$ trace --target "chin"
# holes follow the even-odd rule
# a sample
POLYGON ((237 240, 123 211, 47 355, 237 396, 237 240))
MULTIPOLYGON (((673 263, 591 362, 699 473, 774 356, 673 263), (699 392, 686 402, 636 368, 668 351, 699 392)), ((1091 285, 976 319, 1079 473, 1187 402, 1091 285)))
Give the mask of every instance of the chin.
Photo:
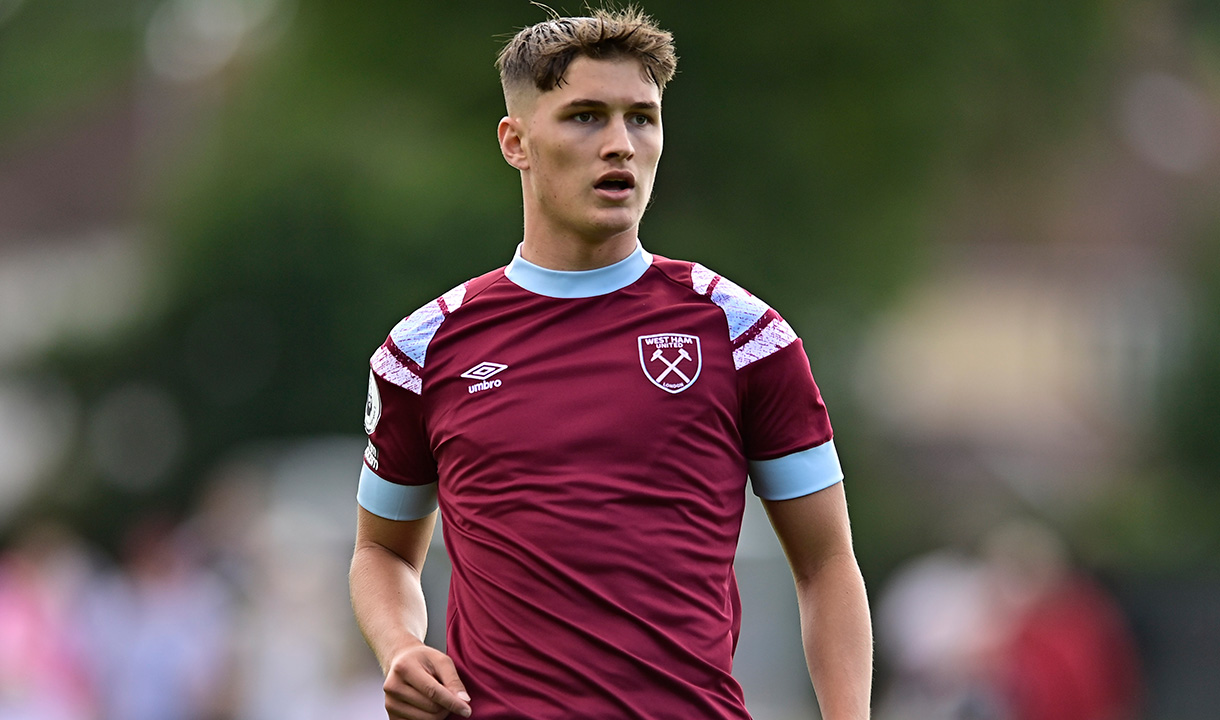
POLYGON ((632 230, 640 224, 641 214, 633 211, 623 211, 592 218, 588 226, 596 235, 604 237, 612 237, 632 230))

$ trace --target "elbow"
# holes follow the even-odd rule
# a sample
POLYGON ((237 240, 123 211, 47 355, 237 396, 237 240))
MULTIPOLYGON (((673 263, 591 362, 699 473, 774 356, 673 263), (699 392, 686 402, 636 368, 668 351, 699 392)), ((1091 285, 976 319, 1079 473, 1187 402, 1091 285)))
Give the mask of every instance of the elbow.
POLYGON ((792 571, 797 588, 802 591, 819 584, 829 577, 834 578, 836 582, 845 579, 858 579, 859 584, 864 582, 855 556, 850 548, 830 553, 816 558, 812 558, 805 562, 793 565, 792 571))

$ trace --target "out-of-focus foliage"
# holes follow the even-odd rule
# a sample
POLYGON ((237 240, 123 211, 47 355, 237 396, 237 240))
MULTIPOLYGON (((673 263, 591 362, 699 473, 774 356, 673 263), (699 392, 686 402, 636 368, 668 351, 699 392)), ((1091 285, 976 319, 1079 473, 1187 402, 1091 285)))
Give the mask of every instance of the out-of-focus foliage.
MULTIPOLYGON (((87 401, 116 385, 137 380, 169 388, 189 422, 188 447, 170 497, 189 498, 193 481, 235 444, 307 433, 358 432, 367 357, 399 318, 462 280, 506 262, 521 234, 518 178, 499 156, 493 129, 503 110, 493 63, 499 44, 518 28, 546 17, 529 3, 300 0, 275 44, 240 58, 210 81, 223 98, 151 181, 145 200, 147 229, 169 260, 163 307, 101 352, 61 349, 53 360, 87 401)), ((1068 132, 1089 104, 1113 37, 1104 3, 1021 0, 998 2, 744 3, 654 1, 645 8, 676 35, 681 62, 665 97, 666 153, 642 236, 655 253, 695 259, 729 274, 788 314, 834 382, 836 348, 920 266, 932 215, 955 179, 1022 162, 1028 150, 1068 132)), ((25 3, 0 31, 0 133, 15 133, 57 108, 143 79, 144 29, 156 4, 25 3)), ((845 392, 835 415, 841 432, 854 421, 845 392)), ((93 472, 83 454, 67 469, 78 479, 93 472)), ((82 517, 97 502, 86 491, 74 502, 82 517)))
POLYGON ((131 81, 139 58, 136 3, 131 0, 118 0, 98 3, 85 0, 65 0, 53 3, 8 0, 0 4, 0 104, 0 137, 28 131, 67 109, 94 101, 117 86, 131 81))
POLYGON ((1220 444, 1216 431, 1216 418, 1220 417, 1220 301, 1220 226, 1213 225, 1202 231, 1192 267, 1198 281, 1197 288, 1202 297, 1196 302, 1201 311, 1196 319, 1197 327, 1185 366, 1174 380, 1166 401, 1167 421, 1163 431, 1164 447, 1198 487, 1216 486, 1215 480, 1220 477, 1220 444))
MULTIPOLYGON (((1220 505, 1220 445, 1216 424, 1220 414, 1220 219, 1215 212, 1220 205, 1213 199, 1203 201, 1211 210, 1201 226, 1188 229, 1188 248, 1181 257, 1183 275, 1190 281, 1196 313, 1186 357, 1169 382, 1161 404, 1161 419, 1156 445, 1161 450, 1158 459, 1173 477, 1167 482, 1154 484, 1165 489, 1168 503, 1152 497, 1130 504, 1135 507, 1168 507, 1155 527, 1159 542, 1148 544, 1165 549, 1150 564, 1163 563, 1182 557, 1215 559, 1220 556, 1220 531, 1215 522, 1215 511, 1220 505)), ((1220 4, 1211 0, 1195 0, 1184 4, 1181 11, 1191 32, 1191 53, 1196 62, 1207 69, 1212 85, 1220 81, 1220 4)))

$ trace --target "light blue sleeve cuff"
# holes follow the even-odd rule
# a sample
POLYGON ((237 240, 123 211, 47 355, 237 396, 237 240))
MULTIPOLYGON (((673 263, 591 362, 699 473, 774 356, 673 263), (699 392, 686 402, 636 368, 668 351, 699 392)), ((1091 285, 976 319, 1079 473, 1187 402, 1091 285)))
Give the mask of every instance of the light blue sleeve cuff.
POLYGON ((432 513, 437 507, 437 483, 433 482, 426 485, 416 486, 393 483, 382 478, 372 471, 368 466, 364 464, 359 480, 357 499, 359 505, 369 512, 387 519, 399 521, 420 519, 432 513))
POLYGON ((832 439, 818 446, 774 459, 749 462, 749 471, 753 492, 763 500, 787 500, 817 492, 843 480, 844 475, 832 439))

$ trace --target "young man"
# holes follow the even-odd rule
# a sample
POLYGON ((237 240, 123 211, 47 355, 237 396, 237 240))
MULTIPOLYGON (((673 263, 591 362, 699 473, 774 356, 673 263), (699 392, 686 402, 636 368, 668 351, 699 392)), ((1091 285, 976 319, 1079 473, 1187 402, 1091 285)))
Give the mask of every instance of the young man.
POLYGON ((499 123, 499 143, 506 161, 521 172, 525 221, 523 241, 508 266, 461 284, 402 320, 373 357, 365 425, 370 438, 358 492, 359 518, 350 585, 356 618, 385 672, 386 707, 390 718, 441 718, 453 713, 480 718, 748 718, 740 688, 729 673, 741 615, 732 565, 749 474, 791 563, 797 585, 805 652, 824 718, 838 720, 867 718, 871 679, 871 636, 864 585, 853 554, 839 466, 826 413, 800 342, 786 322, 763 302, 701 265, 649 255, 636 237, 662 151, 661 94, 676 65, 671 36, 635 10, 545 21, 519 32, 498 59, 508 113, 499 123), (446 655, 423 644, 427 619, 419 575, 437 514, 438 499, 452 571, 446 655))

